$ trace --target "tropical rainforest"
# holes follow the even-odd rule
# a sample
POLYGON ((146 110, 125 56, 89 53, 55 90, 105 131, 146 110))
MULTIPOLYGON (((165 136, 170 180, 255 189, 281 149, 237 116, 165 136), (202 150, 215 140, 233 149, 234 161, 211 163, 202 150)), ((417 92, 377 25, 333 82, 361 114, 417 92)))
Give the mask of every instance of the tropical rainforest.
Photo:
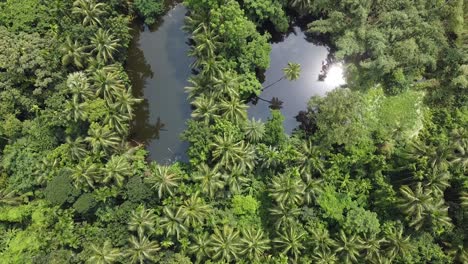
MULTIPOLYGON (((168 8, 168 2, 159 0, 0 0, 0 263, 182 263, 468 263, 468 32, 464 22, 468 9, 468 1, 459 0, 186 0, 182 3, 188 8, 184 29, 190 36, 193 73, 186 91, 194 110, 181 139, 189 142, 188 161, 163 164, 148 160, 144 146, 133 143, 129 131, 135 107, 142 100, 133 95, 131 82, 124 67, 132 35, 131 22, 153 24, 168 8), (336 61, 344 62, 347 85, 337 88, 324 97, 313 97, 297 118, 300 124, 290 136, 285 133, 281 111, 273 108, 269 120, 249 119, 246 111, 248 100, 263 90, 257 74, 270 66, 271 29, 284 33, 295 20, 309 18, 308 35, 326 40, 336 61)), ((300 65, 290 63, 284 70, 285 78, 293 81, 300 73, 300 65)))

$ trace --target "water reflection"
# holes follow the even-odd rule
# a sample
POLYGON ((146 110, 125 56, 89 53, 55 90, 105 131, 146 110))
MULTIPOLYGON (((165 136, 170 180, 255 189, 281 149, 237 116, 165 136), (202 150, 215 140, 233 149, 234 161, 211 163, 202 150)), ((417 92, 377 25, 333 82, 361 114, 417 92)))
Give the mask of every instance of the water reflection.
POLYGON ((132 130, 132 136, 135 141, 146 145, 150 153, 149 158, 165 164, 179 159, 186 160, 186 154, 187 144, 181 141, 179 135, 185 130, 185 122, 190 116, 190 106, 183 88, 187 85, 187 80, 190 75, 190 65, 192 61, 186 54, 189 48, 187 43, 188 36, 182 30, 186 9, 181 5, 177 5, 171 10, 151 29, 144 27, 141 32, 136 33, 131 47, 127 66, 127 70, 132 81, 135 95, 145 100, 137 109, 132 130))
POLYGON ((281 101, 281 111, 285 117, 284 125, 286 133, 291 133, 293 129, 297 127, 298 123, 295 118, 301 110, 305 110, 310 97, 316 95, 324 96, 327 92, 344 83, 342 64, 333 64, 333 58, 330 54, 330 48, 318 42, 311 42, 314 38, 304 32, 299 26, 295 26, 284 38, 282 42, 272 43, 271 60, 270 68, 265 73, 264 85, 270 84, 283 75, 282 69, 286 66, 288 62, 293 62, 301 64, 301 75, 299 79, 295 81, 283 81, 263 91, 260 97, 265 100, 260 100, 255 104, 250 103, 249 116, 266 121, 270 115, 270 103, 272 98, 276 97, 275 101, 281 101), (323 75, 323 81, 318 79, 323 75))

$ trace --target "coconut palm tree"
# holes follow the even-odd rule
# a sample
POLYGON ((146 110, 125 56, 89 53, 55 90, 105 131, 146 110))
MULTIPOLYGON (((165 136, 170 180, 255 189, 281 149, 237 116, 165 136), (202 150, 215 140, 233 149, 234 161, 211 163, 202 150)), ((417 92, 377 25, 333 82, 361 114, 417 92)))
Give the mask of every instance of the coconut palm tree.
POLYGON ((200 54, 206 58, 210 57, 214 57, 216 53, 216 49, 222 44, 218 40, 219 36, 209 28, 208 24, 201 24, 193 34, 193 39, 195 43, 194 48, 200 54))
POLYGON ((92 254, 88 259, 86 263, 95 264, 109 264, 117 262, 122 255, 119 249, 115 248, 113 248, 111 242, 109 241, 105 241, 101 247, 94 245, 96 244, 91 244, 91 248, 92 254))
POLYGON ((256 121, 254 117, 250 120, 246 121, 244 126, 243 127, 244 133, 246 137, 247 140, 253 143, 256 143, 262 140, 265 133, 265 124, 260 120, 256 121))
POLYGON ((0 205, 3 205, 16 206, 24 202, 24 197, 18 196, 17 196, 15 191, 14 190, 0 189, 0 205))
POLYGON ((131 213, 130 220, 128 223, 128 227, 130 231, 136 231, 139 237, 143 237, 146 232, 152 233, 154 231, 154 227, 157 220, 157 218, 152 209, 147 209, 143 206, 139 206, 137 209, 132 211, 131 213))
POLYGON ((413 247, 411 243, 410 236, 403 236, 403 228, 401 224, 398 225, 392 226, 386 233, 386 243, 385 241, 387 255, 392 261, 396 256, 403 255, 407 255, 413 247))
POLYGON ((129 240, 130 247, 126 250, 125 255, 127 257, 128 263, 135 264, 135 263, 144 264, 147 260, 155 262, 156 253, 161 249, 156 241, 152 241, 146 236, 140 236, 138 237, 132 236, 129 240))
POLYGON ((246 257, 251 260, 258 260, 264 253, 270 249, 270 240, 265 236, 264 232, 260 229, 255 229, 251 227, 242 229, 242 237, 240 240, 242 250, 239 252, 246 257))
POLYGON ((209 236, 208 233, 203 233, 201 234, 197 234, 193 236, 193 242, 188 248, 190 253, 195 254, 195 255, 197 262, 195 263, 200 263, 206 258, 210 255, 210 247, 211 241, 209 236))
POLYGON ((211 88, 211 84, 210 80, 200 75, 195 75, 197 76, 191 76, 188 81, 191 85, 184 88, 184 89, 187 94, 188 92, 188 98, 191 99, 195 98, 199 96, 204 92, 212 90, 211 88))
POLYGON ((225 173, 224 173, 222 177, 223 177, 226 183, 229 188, 229 191, 233 194, 239 194, 243 192, 245 187, 247 186, 250 181, 250 179, 249 178, 245 176, 246 171, 245 167, 244 167, 239 164, 235 164, 225 173))
POLYGON ((67 101, 65 105, 65 111, 67 114, 67 118, 76 122, 80 120, 85 121, 87 116, 86 109, 86 103, 81 103, 78 95, 73 95, 72 99, 67 101))
POLYGON ((223 118, 225 118, 236 124, 240 124, 242 122, 247 120, 247 110, 248 106, 237 97, 226 100, 222 100, 220 104, 219 105, 219 109, 223 118))
POLYGON ((360 244, 360 240, 358 236, 353 234, 348 237, 344 232, 343 230, 340 230, 340 239, 337 243, 337 248, 335 249, 335 253, 339 253, 340 259, 342 259, 344 263, 358 263, 359 253, 359 251, 364 247, 360 244))
POLYGON ((381 246, 386 242, 388 242, 383 238, 378 238, 377 235, 373 234, 374 235, 365 235, 363 238, 359 238, 359 242, 363 247, 365 251, 364 252, 365 258, 367 261, 374 262, 381 258, 381 253, 382 251, 381 246))
POLYGON ((98 3, 94 0, 76 0, 73 4, 72 13, 81 15, 83 18, 82 24, 86 26, 87 25, 101 25, 100 16, 106 14, 106 11, 104 10, 106 6, 104 3, 98 3))
POLYGON ((132 95, 132 91, 131 88, 127 88, 129 89, 118 89, 115 94, 115 107, 122 113, 123 113, 131 118, 133 117, 133 113, 134 105, 135 105, 143 101, 143 99, 137 98, 136 98, 132 95))
POLYGON ((110 104, 106 102, 107 108, 106 106, 106 110, 104 113, 104 118, 103 123, 110 127, 112 130, 117 132, 120 136, 124 136, 127 135, 129 127, 129 122, 131 118, 128 114, 120 112, 117 108, 115 104, 110 105, 110 104))
POLYGON ((300 173, 309 179, 314 173, 323 173, 324 169, 322 154, 322 151, 319 146, 314 145, 311 141, 304 141, 301 145, 299 149, 299 158, 297 162, 300 169, 300 173))
POLYGON ((166 232, 166 236, 171 236, 176 235, 177 239, 179 239, 182 232, 184 234, 188 231, 187 227, 184 222, 184 218, 180 207, 177 211, 171 210, 168 206, 164 206, 163 211, 163 215, 160 219, 160 225, 166 232))
POLYGON ((194 32, 199 32, 204 25, 206 25, 209 16, 206 15, 204 11, 199 11, 191 10, 190 14, 189 15, 185 17, 185 22, 183 28, 186 32, 191 34, 194 32))
POLYGON ((75 73, 70 73, 67 78, 67 87, 73 95, 79 96, 78 97, 80 101, 83 101, 88 100, 93 98, 94 94, 94 93, 89 84, 88 79, 85 73, 83 72, 73 72, 75 73))
POLYGON ((339 263, 338 258, 334 252, 333 252, 329 249, 320 249, 313 252, 312 259, 315 261, 312 263, 317 264, 332 264, 339 263))
POLYGON ((214 136, 213 143, 210 144, 210 147, 213 149, 212 154, 214 158, 219 160, 219 164, 226 167, 230 165, 236 164, 242 155, 243 147, 243 141, 236 141, 232 133, 224 133, 223 136, 217 135, 214 136))
POLYGON ((122 156, 113 155, 107 163, 103 169, 103 182, 108 183, 112 181, 119 187, 123 185, 125 178, 132 176, 133 172, 132 168, 130 164, 126 158, 122 156))
POLYGON ((460 195, 461 206, 465 208, 465 209, 468 208, 468 192, 462 192, 460 195))
POLYGON ((425 220, 430 221, 431 225, 431 227, 435 226, 436 228, 434 229, 441 227, 451 227, 452 225, 451 219, 448 215, 448 209, 449 207, 445 204, 445 200, 442 198, 440 198, 435 201, 429 205, 427 209, 426 218, 425 220))
POLYGON ((157 165, 156 163, 151 163, 151 172, 149 176, 144 180, 151 185, 151 188, 157 190, 158 196, 161 200, 166 194, 173 195, 175 189, 179 186, 181 178, 179 174, 173 170, 168 166, 157 165))
POLYGON ((310 234, 310 240, 312 245, 314 249, 314 251, 329 252, 332 247, 336 247, 337 245, 336 241, 331 238, 330 237, 329 233, 327 228, 316 228, 308 227, 307 230, 310 234))
POLYGON ((232 98, 238 98, 239 94, 238 92, 240 87, 240 76, 238 76, 235 72, 231 71, 226 71, 228 72, 222 72, 219 77, 215 78, 214 79, 214 94, 219 98, 225 97, 232 98))
POLYGON ((305 248, 303 244, 303 240, 305 239, 306 234, 303 230, 299 230, 293 226, 290 226, 289 228, 282 230, 278 233, 278 237, 273 240, 273 241, 281 251, 282 254, 293 256, 296 261, 301 252, 305 248))
POLYGON ((184 218, 184 222, 186 225, 194 227, 198 225, 201 226, 206 218, 212 210, 211 206, 205 203, 205 201, 196 194, 191 196, 191 197, 184 201, 180 208, 182 217, 184 218))
POLYGON ((283 80, 286 79, 290 81, 292 81, 297 80, 300 76, 301 68, 300 64, 289 62, 288 63, 287 67, 283 68, 283 72, 284 74, 281 78, 274 82, 264 87, 263 90, 267 89, 273 86, 283 80))
POLYGON ((224 187, 224 183, 221 178, 222 176, 217 165, 211 169, 206 163, 202 163, 197 166, 196 172, 192 176, 193 180, 200 183, 200 187, 202 192, 206 194, 212 199, 218 191, 224 187))
POLYGON ((400 192, 403 197, 402 197, 400 206, 405 214, 411 218, 409 225, 413 226, 417 229, 421 228, 423 223, 424 217, 426 216, 428 208, 433 201, 433 198, 430 191, 426 189, 424 189, 422 183, 418 182, 413 190, 409 186, 405 185, 400 187, 400 192))
POLYGON ((239 255, 241 251, 241 244, 239 241, 239 232, 233 230, 230 226, 224 225, 221 231, 217 226, 210 238, 210 248, 209 252, 212 259, 224 261, 228 263, 235 260, 239 259, 239 255))
POLYGON ((213 96, 211 95, 205 95, 203 94, 199 96, 195 98, 195 99, 191 104, 196 108, 192 111, 191 116, 192 118, 199 121, 203 121, 205 124, 209 124, 211 120, 219 116, 218 115, 217 113, 219 109, 218 105, 215 101, 213 96))
POLYGON ((70 176, 76 188, 79 188, 87 185, 92 188, 94 188, 94 183, 99 181, 100 175, 100 171, 98 166, 88 157, 78 164, 68 170, 71 172, 70 176))
POLYGON ((120 40, 113 35, 109 30, 104 30, 100 27, 98 30, 90 40, 93 47, 92 52, 96 54, 98 59, 99 59, 106 63, 111 60, 113 60, 113 53, 119 48, 120 44, 119 45, 120 40))
POLYGON ((96 91, 96 95, 103 96, 104 99, 108 100, 112 99, 112 103, 115 98, 119 96, 125 89, 124 83, 119 76, 119 73, 110 67, 105 67, 96 70, 92 76, 92 84, 96 91))
POLYGON ((291 226, 295 224, 297 219, 300 215, 301 214, 301 210, 295 206, 291 205, 286 205, 282 203, 279 203, 278 205, 270 209, 269 208, 270 214, 275 220, 275 227, 278 231, 281 228, 287 227, 291 226))
POLYGON ((287 205, 292 205, 296 204, 298 205, 302 203, 304 194, 304 185, 302 181, 299 177, 295 177, 294 173, 287 172, 273 177, 270 184, 269 193, 272 198, 278 203, 283 203, 287 205))
POLYGON ((323 180, 321 179, 307 178, 304 181, 304 202, 309 205, 316 201, 319 195, 323 190, 323 180))
POLYGON ((312 0, 290 0, 289 3, 290 6, 296 9, 302 14, 302 13, 306 13, 311 9, 312 5, 312 0))
POLYGON ((430 191, 432 193, 437 196, 443 195, 444 191, 449 187, 450 187, 451 174, 447 171, 443 172, 438 171, 433 169, 427 176, 426 174, 427 181, 425 185, 430 191))
POLYGON ((69 155, 72 160, 77 161, 81 160, 88 155, 88 150, 87 152, 86 146, 83 139, 79 137, 74 140, 73 141, 70 137, 66 137, 66 143, 68 146, 69 155))
POLYGON ((463 128, 456 128, 458 129, 454 129, 451 133, 453 154, 450 161, 451 163, 452 164, 458 165, 464 170, 462 171, 466 171, 468 167, 468 130, 463 128))
POLYGON ((121 140, 116 133, 111 130, 108 126, 101 126, 96 123, 92 123, 88 131, 88 135, 85 139, 86 142, 88 142, 93 152, 93 153, 97 153, 101 152, 108 153, 117 149, 121 142, 121 140))
POLYGON ((68 35, 66 41, 60 48, 60 50, 63 54, 62 59, 62 64, 65 66, 72 64, 78 68, 84 68, 84 61, 85 61, 87 57, 87 53, 85 52, 87 47, 80 45, 77 40, 73 41, 71 39, 68 35))
POLYGON ((200 75, 205 78, 209 79, 213 79, 220 76, 225 69, 222 65, 220 57, 214 56, 215 57, 202 58, 198 58, 199 62, 196 63, 201 69, 200 75))

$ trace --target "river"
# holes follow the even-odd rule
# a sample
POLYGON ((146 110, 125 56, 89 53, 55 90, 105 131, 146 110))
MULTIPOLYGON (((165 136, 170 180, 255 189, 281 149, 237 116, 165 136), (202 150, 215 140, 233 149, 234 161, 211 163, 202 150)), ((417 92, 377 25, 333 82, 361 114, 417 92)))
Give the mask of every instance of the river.
MULTIPOLYGON (((153 29, 135 26, 134 37, 130 47, 128 60, 126 65, 127 71, 132 82, 135 96, 145 99, 136 110, 136 116, 132 122, 131 138, 140 143, 146 145, 149 155, 149 159, 164 163, 171 163, 178 160, 187 161, 186 152, 188 145, 180 140, 180 134, 184 131, 186 120, 190 118, 190 104, 183 90, 191 73, 190 65, 193 60, 186 55, 189 49, 187 41, 189 36, 182 29, 186 12, 186 8, 179 4, 170 10, 153 29)), ((287 35, 281 35, 279 40, 274 38, 272 42, 271 65, 264 73, 264 86, 277 80, 283 75, 282 69, 290 62, 301 63, 301 74, 299 79, 295 81, 284 80, 262 92, 260 97, 269 100, 275 96, 284 103, 281 110, 285 117, 284 125, 286 133, 291 133, 298 124, 295 118, 299 111, 306 109, 308 100, 314 95, 322 96, 334 88, 344 83, 341 64, 331 65, 324 81, 317 80, 323 65, 326 61, 330 50, 325 46, 315 42, 303 32, 299 26, 293 26, 287 35)), ((249 104, 249 116, 266 121, 270 114, 269 104, 260 100, 257 104, 249 104)))

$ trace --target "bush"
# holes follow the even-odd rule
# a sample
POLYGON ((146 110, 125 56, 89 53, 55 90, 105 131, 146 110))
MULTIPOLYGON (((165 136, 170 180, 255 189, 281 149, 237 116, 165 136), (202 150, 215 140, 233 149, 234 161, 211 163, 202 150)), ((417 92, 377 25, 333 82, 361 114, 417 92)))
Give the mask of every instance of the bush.
POLYGON ((135 0, 134 4, 136 11, 137 12, 139 16, 143 18, 146 24, 150 25, 155 23, 157 17, 163 14, 164 10, 164 6, 161 0, 135 0))
POLYGON ((85 193, 80 196, 73 205, 73 207, 76 211, 76 212, 80 214, 84 214, 88 213, 95 207, 97 203, 94 197, 91 193, 85 193))

